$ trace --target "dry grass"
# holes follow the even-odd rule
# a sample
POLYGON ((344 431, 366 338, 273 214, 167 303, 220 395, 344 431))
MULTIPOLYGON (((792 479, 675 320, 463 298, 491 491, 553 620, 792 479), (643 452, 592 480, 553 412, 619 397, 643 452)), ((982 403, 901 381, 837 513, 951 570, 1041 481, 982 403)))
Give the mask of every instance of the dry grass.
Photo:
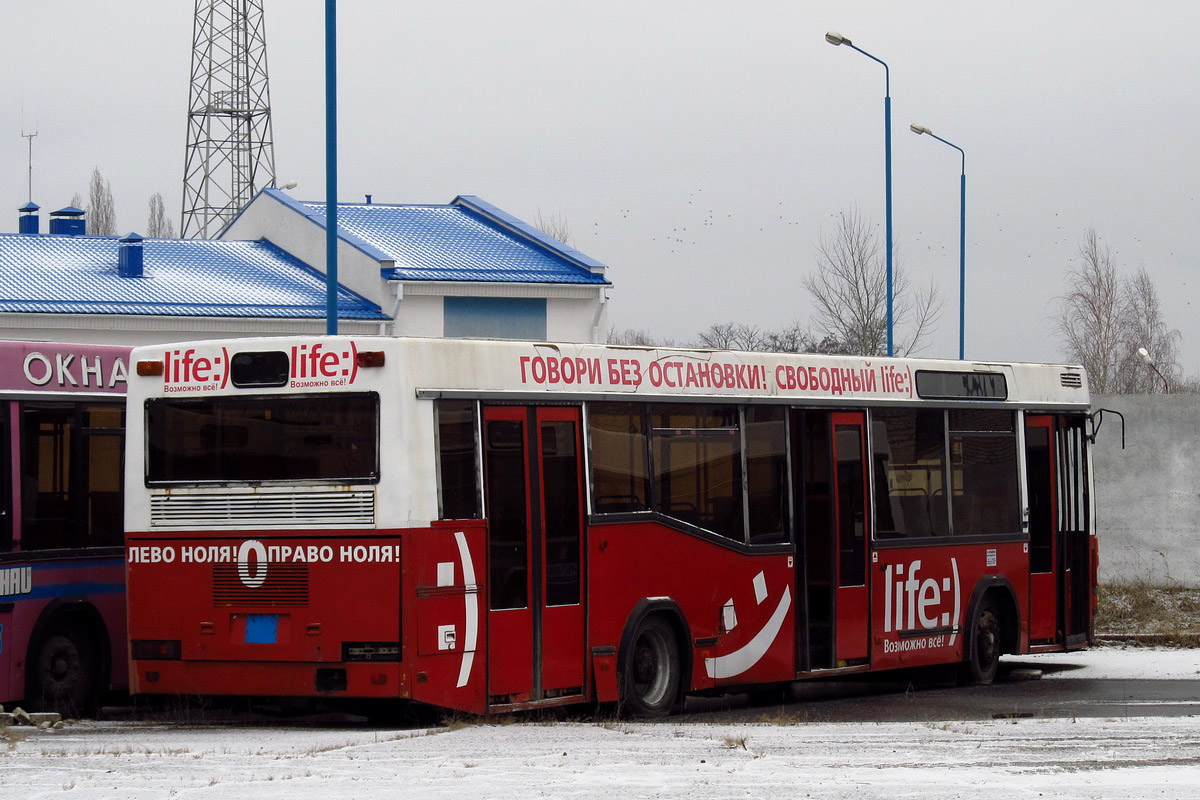
POLYGON ((1182 641, 1200 635, 1200 588, 1175 585, 1161 586, 1142 581, 1104 584, 1098 587, 1098 608, 1094 625, 1098 635, 1124 635, 1153 634, 1164 636, 1169 640, 1182 641))

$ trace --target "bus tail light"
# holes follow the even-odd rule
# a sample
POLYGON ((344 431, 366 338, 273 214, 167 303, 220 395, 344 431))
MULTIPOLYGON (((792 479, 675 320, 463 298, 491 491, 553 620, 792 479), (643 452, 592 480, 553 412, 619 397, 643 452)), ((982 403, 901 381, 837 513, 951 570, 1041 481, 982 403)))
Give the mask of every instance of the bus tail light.
POLYGON ((357 354, 357 365, 361 368, 374 368, 383 367, 385 362, 385 353, 382 351, 359 351, 357 354))
POLYGON ((131 642, 132 659, 137 660, 181 660, 181 640, 135 640, 131 642))
POLYGON ((141 360, 136 363, 136 374, 140 376, 160 376, 164 375, 164 363, 159 360, 141 360))

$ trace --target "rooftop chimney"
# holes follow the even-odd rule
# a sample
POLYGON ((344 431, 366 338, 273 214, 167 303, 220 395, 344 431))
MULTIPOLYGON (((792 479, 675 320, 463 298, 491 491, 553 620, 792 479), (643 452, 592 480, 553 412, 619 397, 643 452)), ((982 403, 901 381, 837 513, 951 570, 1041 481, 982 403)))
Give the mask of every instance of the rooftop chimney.
POLYGON ((18 209, 21 214, 18 223, 18 234, 34 235, 38 234, 40 225, 37 213, 40 207, 31 201, 18 209))
POLYGON ((63 235, 84 235, 86 231, 85 211, 71 206, 68 206, 52 213, 49 225, 49 233, 63 235))
POLYGON ((143 237, 132 232, 119 240, 118 249, 118 273, 120 277, 129 278, 143 277, 143 237))

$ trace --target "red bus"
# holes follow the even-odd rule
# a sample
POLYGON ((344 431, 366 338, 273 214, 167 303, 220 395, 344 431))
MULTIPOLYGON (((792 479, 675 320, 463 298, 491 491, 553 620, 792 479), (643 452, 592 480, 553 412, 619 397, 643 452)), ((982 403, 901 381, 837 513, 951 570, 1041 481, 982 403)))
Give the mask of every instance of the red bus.
POLYGON ((1083 648, 1091 639, 1097 552, 1093 526, 1086 375, 1079 367, 485 341, 317 337, 226 341, 138 348, 131 382, 126 484, 131 690, 136 693, 403 699, 476 713, 561 704, 620 701, 631 714, 658 715, 678 708, 686 695, 903 667, 956 663, 976 682, 992 681, 1001 654, 1083 648))
POLYGON ((22 701, 35 708, 78 714, 94 709, 106 690, 127 688, 127 656, 124 587, 122 458, 128 347, 15 342, 0 342, 0 447, 7 456, 0 460, 0 703, 22 701))

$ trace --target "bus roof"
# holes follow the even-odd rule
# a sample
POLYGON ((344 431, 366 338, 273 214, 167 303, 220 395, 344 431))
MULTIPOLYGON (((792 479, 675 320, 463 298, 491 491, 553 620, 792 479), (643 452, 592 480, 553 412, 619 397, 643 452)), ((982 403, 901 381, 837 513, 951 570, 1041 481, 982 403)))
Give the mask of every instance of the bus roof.
POLYGON ((149 383, 137 377, 130 389, 151 396, 246 392, 251 387, 260 392, 339 391, 378 387, 391 380, 396 388, 424 397, 539 398, 563 401, 628 398, 844 405, 848 402, 902 405, 919 401, 985 403, 1047 409, 1087 409, 1090 400, 1086 372, 1079 366, 1066 365, 752 352, 594 344, 452 339, 306 336, 222 340, 137 347, 132 360, 164 364, 162 378, 149 383), (230 379, 230 364, 238 353, 277 353, 288 374, 275 383, 230 379), (377 372, 366 365, 365 353, 382 353, 385 365, 377 372))

